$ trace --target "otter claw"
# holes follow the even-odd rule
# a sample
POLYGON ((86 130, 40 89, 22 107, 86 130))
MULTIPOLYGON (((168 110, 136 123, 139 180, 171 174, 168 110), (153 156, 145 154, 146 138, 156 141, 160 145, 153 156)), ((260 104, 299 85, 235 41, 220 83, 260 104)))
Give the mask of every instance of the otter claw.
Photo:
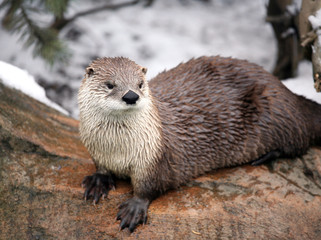
POLYGON ((137 197, 133 197, 133 198, 128 200, 120 205, 116 220, 121 220, 120 227, 122 231, 124 228, 128 228, 130 232, 133 232, 136 227, 140 224, 145 224, 147 221, 147 211, 150 201, 146 199, 142 199, 137 197))
POLYGON ((92 197, 93 199, 93 203, 96 204, 98 203, 100 198, 103 196, 103 197, 107 197, 108 194, 110 190, 115 188, 114 180, 111 174, 104 174, 96 173, 92 175, 85 177, 81 185, 85 188, 84 197, 86 201, 90 198, 92 197))

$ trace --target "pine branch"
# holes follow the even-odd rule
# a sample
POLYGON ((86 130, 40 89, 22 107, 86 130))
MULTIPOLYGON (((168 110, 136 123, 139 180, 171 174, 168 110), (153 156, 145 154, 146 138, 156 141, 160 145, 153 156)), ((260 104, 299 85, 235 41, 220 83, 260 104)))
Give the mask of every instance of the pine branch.
POLYGON ((9 31, 20 34, 20 38, 24 43, 24 47, 33 47, 33 56, 40 56, 53 66, 53 62, 59 62, 67 60, 69 54, 66 47, 63 42, 59 40, 58 33, 65 26, 79 17, 84 16, 102 11, 111 10, 115 10, 140 3, 140 0, 133 0, 116 4, 108 4, 77 13, 70 18, 65 19, 64 14, 68 6, 70 0, 39 0, 35 2, 34 0, 4 0, 0 5, 0 9, 7 8, 7 10, 2 20, 2 25, 9 31), (55 20, 49 27, 41 27, 30 17, 32 12, 39 12, 48 11, 54 16, 55 20))
POLYGON ((8 10, 7 10, 5 15, 2 20, 2 24, 5 29, 10 30, 12 27, 13 23, 14 15, 18 9, 19 9, 23 2, 23 0, 19 0, 15 1, 6 0, 0 4, 0 9, 4 9, 8 4, 9 6, 8 10))
POLYGON ((29 10, 34 11, 34 9, 30 8, 29 9, 23 5, 23 1, 7 1, 6 3, 9 7, 3 19, 2 24, 7 30, 20 35, 20 40, 24 41, 24 46, 27 48, 33 46, 33 57, 39 56, 46 60, 51 66, 56 62, 66 61, 69 55, 66 46, 59 40, 58 36, 58 32, 52 29, 46 28, 41 28, 28 16, 30 15, 29 10))
POLYGON ((126 2, 118 4, 111 4, 113 5, 108 4, 103 6, 94 8, 86 11, 80 12, 76 14, 71 18, 70 17, 71 21, 72 21, 77 18, 83 16, 98 12, 108 10, 115 10, 129 6, 131 6, 136 4, 140 1, 138 0, 133 0, 135 1, 126 2))
POLYGON ((29 19, 24 8, 22 6, 21 12, 27 24, 28 30, 23 33, 21 37, 26 37, 25 45, 28 47, 34 45, 33 54, 35 56, 40 56, 46 60, 52 66, 55 62, 66 61, 68 57, 68 52, 66 46, 59 40, 57 32, 51 29, 45 28, 41 28, 34 24, 31 19, 29 19))
POLYGON ((67 9, 69 4, 69 0, 44 0, 45 8, 49 10, 55 16, 59 18, 63 18, 64 14, 65 13, 67 9))
POLYGON ((54 22, 50 27, 59 31, 67 25, 79 17, 88 15, 102 11, 111 10, 118 10, 118 9, 134 5, 140 2, 138 1, 140 0, 135 0, 131 1, 118 4, 107 4, 103 6, 97 7, 84 11, 77 13, 73 16, 67 19, 65 18, 56 18, 54 22))

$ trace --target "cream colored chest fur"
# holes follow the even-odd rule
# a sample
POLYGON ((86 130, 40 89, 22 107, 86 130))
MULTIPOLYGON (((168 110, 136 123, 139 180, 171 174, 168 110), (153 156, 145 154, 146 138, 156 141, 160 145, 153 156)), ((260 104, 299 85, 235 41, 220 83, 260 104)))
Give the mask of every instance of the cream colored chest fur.
POLYGON ((161 151, 161 135, 157 125, 153 120, 153 116, 149 113, 140 112, 140 114, 133 114, 124 118, 109 118, 101 119, 94 124, 93 123, 93 118, 88 121, 84 118, 81 122, 80 130, 82 139, 94 159, 99 165, 104 167, 119 176, 143 175, 143 173, 150 165, 154 163, 161 151))

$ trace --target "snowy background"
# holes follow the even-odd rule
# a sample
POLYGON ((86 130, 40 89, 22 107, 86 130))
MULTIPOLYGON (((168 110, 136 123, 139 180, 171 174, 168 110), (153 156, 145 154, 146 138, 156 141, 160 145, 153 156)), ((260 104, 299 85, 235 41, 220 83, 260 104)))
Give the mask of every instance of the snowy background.
MULTIPOLYGON (((270 24, 265 22, 266 10, 266 0, 212 0, 211 4, 206 5, 194 0, 156 0, 152 7, 144 8, 141 4, 116 11, 106 11, 80 18, 61 31, 61 36, 67 43, 73 54, 68 65, 57 65, 51 68, 39 58, 33 59, 31 49, 25 50, 17 35, 11 35, 0 27, 0 61, 12 64, 26 71, 34 77, 35 81, 46 87, 46 93, 48 97, 58 103, 74 117, 78 117, 77 100, 77 92, 86 67, 94 58, 106 56, 125 56, 148 68, 148 75, 149 79, 165 69, 169 69, 193 57, 204 55, 218 55, 249 60, 263 66, 267 71, 272 71, 276 56, 276 44, 270 24)), ((285 81, 286 85, 293 91, 313 99, 321 103, 321 94, 316 93, 313 87, 311 63, 303 62, 299 68, 299 74, 297 78, 285 81)), ((71 2, 68 14, 72 14, 91 7, 92 1, 79 0, 71 2)), ((0 78, 4 79, 6 75, 13 74, 0 65, 0 78)), ((14 79, 21 82, 15 85, 30 85, 20 77, 14 79)), ((97 5, 103 2, 96 1, 97 5)), ((0 11, 0 17, 4 14, 0 11)))

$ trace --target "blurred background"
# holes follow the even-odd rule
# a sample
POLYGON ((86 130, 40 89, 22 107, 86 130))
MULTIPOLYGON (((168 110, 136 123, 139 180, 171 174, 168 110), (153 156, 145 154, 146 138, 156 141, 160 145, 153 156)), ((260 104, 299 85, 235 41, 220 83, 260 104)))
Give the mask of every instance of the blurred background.
MULTIPOLYGON (((77 118, 78 114, 77 101, 77 92, 86 68, 90 62, 98 57, 124 56, 129 58, 141 65, 148 68, 148 80, 165 69, 169 69, 191 58, 206 55, 217 55, 245 59, 263 66, 266 70, 273 72, 277 64, 278 42, 275 37, 271 22, 267 22, 267 16, 268 0, 120 0, 59 0, 55 1, 47 0, 4 0, 0 5, 0 17, 1 21, 0 32, 0 60, 14 65, 28 71, 45 90, 48 97, 59 104, 69 112, 71 116, 77 118)), ((311 63, 303 60, 298 67, 298 71, 283 78, 293 78, 289 86, 292 90, 314 98, 311 63)), ((300 8, 300 1, 290 1, 291 5, 287 6, 287 12, 294 13, 300 8)))

